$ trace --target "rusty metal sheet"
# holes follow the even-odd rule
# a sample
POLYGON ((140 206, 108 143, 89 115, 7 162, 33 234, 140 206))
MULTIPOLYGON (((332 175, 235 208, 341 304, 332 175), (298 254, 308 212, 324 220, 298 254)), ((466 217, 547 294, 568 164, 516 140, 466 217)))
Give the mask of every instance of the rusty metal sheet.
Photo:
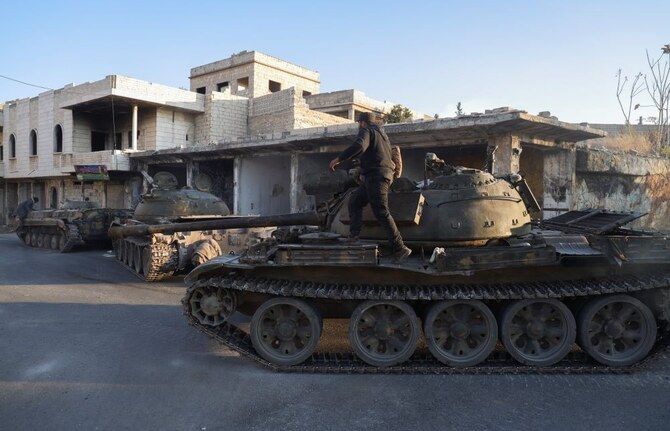
POLYGON ((279 247, 275 255, 275 262, 279 264, 288 265, 376 265, 378 261, 378 255, 377 246, 373 244, 351 245, 347 246, 311 245, 283 245, 279 247))
POLYGON ((591 247, 587 239, 582 235, 559 234, 554 236, 542 236, 545 243, 553 247, 558 254, 565 256, 601 256, 602 252, 591 247))
POLYGON ((587 210, 573 210, 552 218, 543 221, 542 226, 547 228, 560 230, 564 232, 579 233, 602 234, 613 230, 626 224, 647 214, 648 213, 630 212, 618 212, 599 209, 589 209, 587 210))

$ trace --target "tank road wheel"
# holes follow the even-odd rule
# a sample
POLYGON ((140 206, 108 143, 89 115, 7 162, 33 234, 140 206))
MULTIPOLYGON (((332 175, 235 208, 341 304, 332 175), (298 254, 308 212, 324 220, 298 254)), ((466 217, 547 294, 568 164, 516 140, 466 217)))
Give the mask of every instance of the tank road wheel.
POLYGON ((656 339, 657 331, 657 325, 652 312, 647 306, 637 299, 627 295, 617 295, 594 299, 586 305, 579 315, 579 344, 592 358, 603 364, 611 366, 625 366, 633 364, 644 358, 652 348, 656 339))
POLYGON ((30 235, 30 245, 33 247, 37 247, 38 245, 39 236, 37 232, 36 231, 32 231, 30 235))
POLYGON ((250 328, 251 341, 256 351, 265 359, 273 364, 285 366, 295 365, 303 362, 309 358, 316 348, 321 334, 321 319, 315 309, 304 301, 291 298, 278 297, 266 301, 257 309, 252 318, 250 328))
POLYGON ((349 326, 349 341, 357 356, 365 362, 371 365, 381 367, 392 366, 404 362, 412 356, 416 348, 420 333, 418 319, 412 307, 402 301, 365 301, 358 306, 351 315, 349 326))
POLYGON ((50 247, 53 250, 58 250, 60 235, 58 234, 54 234, 51 236, 50 247))
POLYGON ((134 256, 134 244, 130 243, 127 243, 126 248, 126 259, 125 263, 128 267, 132 269, 133 268, 134 256))
POLYGON ((574 317, 568 308, 560 301, 553 299, 528 299, 514 302, 505 309, 502 321, 502 342, 509 353, 518 361, 524 364, 534 366, 548 366, 556 363, 565 357, 570 350, 575 340, 576 334, 576 325, 574 317))
POLYGON ((51 243, 52 235, 50 234, 44 234, 43 243, 42 242, 42 247, 46 249, 50 249, 51 247, 51 243))
POLYGON ((39 248, 43 248, 45 236, 43 233, 39 233, 37 237, 37 247, 39 248))
POLYGON ((58 248, 60 251, 64 251, 67 245, 67 238, 65 233, 61 233, 59 236, 59 239, 58 248))
POLYGON ((435 358, 445 364, 456 367, 463 367, 472 366, 484 361, 495 348, 498 338, 498 327, 494 315, 484 303, 474 300, 444 301, 437 303, 431 307, 424 321, 424 332, 429 349, 435 358))
POLYGON ((237 308, 237 296, 234 291, 211 286, 200 286, 193 291, 189 299, 190 313, 194 317, 201 323, 208 326, 215 327, 225 322, 237 308))
POLYGON ((32 236, 30 230, 27 230, 24 235, 24 239, 23 237, 24 243, 28 246, 32 246, 32 236))
POLYGON ((142 275, 147 277, 151 271, 153 255, 152 254, 151 245, 146 245, 148 246, 143 247, 141 256, 142 262, 142 275))
POLYGON ((129 255, 129 251, 131 246, 127 241, 123 240, 121 247, 122 247, 122 260, 121 262, 126 265, 128 264, 129 255))
POLYGON ((132 265, 134 269, 138 274, 142 274, 142 262, 143 252, 142 254, 143 247, 139 245, 134 245, 133 254, 133 258, 132 265))

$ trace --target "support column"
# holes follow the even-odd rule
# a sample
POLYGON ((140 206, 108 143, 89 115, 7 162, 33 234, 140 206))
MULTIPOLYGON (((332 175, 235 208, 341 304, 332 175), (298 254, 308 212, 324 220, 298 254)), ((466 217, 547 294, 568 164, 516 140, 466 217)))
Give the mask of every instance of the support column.
POLYGON ((555 151, 547 152, 544 158, 544 163, 543 170, 544 174, 543 181, 543 217, 544 219, 556 216, 573 209, 574 201, 574 189, 576 185, 576 148, 573 146, 569 148, 556 149, 555 151))
POLYGON ((240 213, 240 186, 241 170, 242 160, 240 156, 235 156, 233 163, 233 181, 234 179, 233 188, 233 210, 234 214, 239 215, 240 213))
POLYGON ((187 187, 194 188, 195 188, 195 186, 194 181, 197 175, 196 168, 197 170, 197 163, 192 161, 193 160, 187 160, 186 163, 186 183, 187 187))
POLYGON ((521 151, 521 144, 518 136, 509 134, 490 137, 487 152, 487 169, 495 176, 502 176, 514 173, 518 173, 519 169, 519 162, 521 151))
POLYGON ((300 157, 298 153, 294 152, 291 154, 290 165, 290 212, 299 212, 299 197, 301 186, 300 182, 299 167, 299 159, 300 157))
POLYGON ((138 150, 137 145, 138 119, 138 107, 137 105, 133 105, 132 110, 132 126, 131 149, 134 151, 138 150))

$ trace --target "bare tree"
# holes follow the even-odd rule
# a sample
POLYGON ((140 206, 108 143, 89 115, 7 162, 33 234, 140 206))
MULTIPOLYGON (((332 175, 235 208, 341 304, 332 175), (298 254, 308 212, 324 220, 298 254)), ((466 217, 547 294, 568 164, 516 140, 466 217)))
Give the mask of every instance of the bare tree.
POLYGON ((644 79, 647 91, 658 113, 657 126, 657 142, 659 147, 670 146, 670 133, 668 133, 670 92, 670 45, 665 45, 662 49, 662 54, 656 59, 651 58, 648 51, 646 51, 646 56, 651 75, 649 79, 645 76, 644 79))
POLYGON ((639 104, 634 104, 634 99, 646 89, 644 75, 641 73, 636 74, 628 86, 629 78, 627 76, 622 75, 622 69, 618 69, 616 76, 617 78, 617 85, 616 96, 622 113, 625 119, 625 123, 628 127, 630 132, 630 122, 632 111, 640 106, 639 104))
POLYGON ((456 110, 455 112, 457 116, 461 116, 464 115, 464 111, 463 111, 461 102, 459 101, 456 106, 456 110))

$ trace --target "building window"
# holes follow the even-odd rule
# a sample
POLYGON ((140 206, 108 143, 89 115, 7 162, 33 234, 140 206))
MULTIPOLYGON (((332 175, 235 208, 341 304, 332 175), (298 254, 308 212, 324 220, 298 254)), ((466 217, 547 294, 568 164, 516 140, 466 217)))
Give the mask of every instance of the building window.
POLYGON ((114 149, 117 150, 122 150, 122 133, 120 132, 115 134, 114 149))
POLYGON ((218 85, 217 86, 217 91, 220 92, 224 92, 229 86, 229 82, 227 81, 216 84, 218 85))
POLYGON ((63 147, 63 131, 61 126, 60 125, 56 125, 54 129, 54 153, 62 153, 63 147))
POLYGON ((302 97, 304 98, 308 96, 311 96, 312 94, 311 92, 307 91, 302 91, 302 97))
POLYGON ((101 132, 91 131, 91 152, 104 151, 106 148, 106 141, 107 135, 105 132, 101 132))
POLYGON ((281 91, 281 83, 274 81, 270 80, 269 82, 269 86, 268 87, 270 92, 273 93, 281 91))
POLYGON ((3 151, 4 149, 2 144, 0 142, 0 161, 3 161, 4 159, 4 151, 3 151))
POLYGON ((14 134, 11 134, 9 138, 9 140, 10 150, 9 148, 10 153, 9 155, 10 159, 12 159, 16 158, 16 142, 14 134))
POLYGON ((196 89, 196 92, 200 94, 206 94, 206 87, 201 87, 196 89))
POLYGON ((249 77, 243 77, 245 78, 241 78, 237 79, 237 92, 239 92, 246 91, 249 86, 249 77))
POLYGON ((37 154, 37 133, 35 129, 32 129, 29 136, 30 156, 36 156, 37 154))

